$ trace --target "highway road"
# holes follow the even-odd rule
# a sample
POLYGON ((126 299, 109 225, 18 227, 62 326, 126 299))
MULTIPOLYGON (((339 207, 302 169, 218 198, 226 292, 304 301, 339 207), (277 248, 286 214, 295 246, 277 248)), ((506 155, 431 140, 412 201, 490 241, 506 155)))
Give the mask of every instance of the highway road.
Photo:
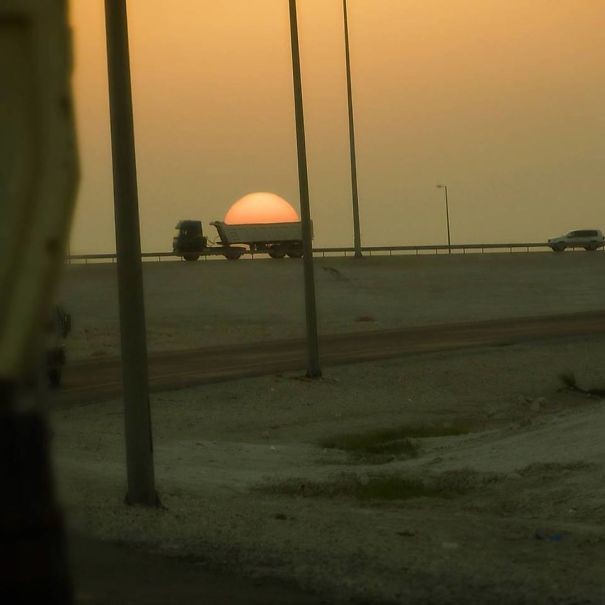
MULTIPOLYGON (((493 320, 330 335, 320 336, 320 351, 323 366, 489 346, 502 346, 531 342, 586 337, 605 333, 605 312, 587 312, 570 314, 493 320)), ((149 381, 151 391, 169 390, 236 378, 273 374, 287 371, 304 370, 306 366, 305 340, 301 339, 289 339, 201 349, 151 353, 149 357, 149 381)), ((57 395, 58 401, 66 405, 92 403, 119 396, 121 392, 121 363, 119 358, 96 358, 70 364, 66 367, 64 386, 57 395)))

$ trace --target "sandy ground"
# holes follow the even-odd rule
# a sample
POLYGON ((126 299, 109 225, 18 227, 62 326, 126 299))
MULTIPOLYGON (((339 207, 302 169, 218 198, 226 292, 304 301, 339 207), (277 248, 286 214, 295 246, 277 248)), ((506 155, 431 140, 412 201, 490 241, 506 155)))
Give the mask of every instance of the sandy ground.
MULTIPOLYGON (((52 412, 59 486, 71 523, 78 530, 107 540, 139 543, 164 554, 248 576, 281 578, 326 596, 329 602, 384 603, 605 604, 605 450, 605 401, 560 389, 559 373, 572 370, 583 387, 605 386, 604 338, 477 350, 330 368, 322 380, 308 381, 293 374, 249 379, 152 396, 157 481, 163 507, 157 511, 123 507, 125 476, 121 402, 114 401, 52 412), (449 427, 462 424, 470 429, 468 434, 412 440, 419 450, 417 458, 360 459, 319 445, 320 440, 333 435, 402 426, 449 427), (406 478, 434 488, 430 496, 358 499, 346 490, 365 486, 382 477, 406 478)), ((519 270, 520 291, 554 309, 559 296, 544 296, 547 287, 560 294, 571 283, 557 272, 574 263, 587 263, 573 281, 585 308, 596 303, 588 287, 599 257, 570 255, 555 270, 560 257, 531 256, 531 263, 545 263, 548 279, 536 280, 525 264, 519 270)), ((468 276, 459 303, 475 289, 481 302, 472 308, 487 311, 486 300, 497 300, 514 286, 512 257, 474 260, 484 269, 468 276), (486 279, 502 286, 498 296, 485 294, 486 279), (511 269, 495 278, 487 268, 494 263, 511 269)), ((415 279, 422 296, 430 297, 431 288, 442 288, 440 278, 413 277, 400 270, 406 259, 394 262, 393 284, 415 279)), ((386 318, 388 296, 370 289, 372 271, 368 271, 364 296, 385 302, 364 309, 386 318)), ((206 266, 153 267, 153 271, 204 271, 206 266)), ((452 283, 440 264, 443 259, 427 259, 446 283, 452 283)), ((449 307, 441 289, 434 304, 449 307)))
MULTIPOLYGON (((602 278, 605 253, 516 253, 510 254, 416 256, 316 259, 316 283, 321 333, 335 333, 467 320, 547 314, 601 309, 605 294, 605 282, 602 278)), ((302 262, 289 259, 281 261, 256 259, 233 262, 219 261, 144 263, 149 350, 184 349, 303 336, 302 262)), ((115 355, 119 353, 119 329, 115 264, 69 266, 63 281, 62 300, 73 316, 74 328, 68 351, 71 359, 115 355)))
POLYGON ((241 605, 266 605, 273 602, 282 605, 328 605, 321 597, 305 593, 291 584, 269 579, 257 579, 244 578, 235 574, 222 574, 213 569, 206 569, 196 560, 165 556, 158 552, 149 552, 145 549, 122 542, 113 543, 70 532, 68 542, 72 582, 77 603, 88 605, 193 605, 200 604, 241 605))

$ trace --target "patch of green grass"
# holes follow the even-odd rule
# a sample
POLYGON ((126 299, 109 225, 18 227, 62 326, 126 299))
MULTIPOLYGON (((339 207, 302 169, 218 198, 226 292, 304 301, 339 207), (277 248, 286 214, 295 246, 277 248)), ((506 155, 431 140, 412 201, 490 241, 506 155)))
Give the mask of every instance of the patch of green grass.
POLYGON ((258 489, 263 492, 273 494, 306 497, 327 498, 348 497, 363 501, 399 501, 425 497, 434 498, 449 498, 462 492, 440 484, 428 485, 418 479, 392 475, 373 476, 362 479, 353 475, 330 481, 314 481, 292 480, 264 486, 258 489))
POLYGON ((320 440, 319 445, 324 448, 344 451, 359 458, 377 456, 381 457, 410 458, 418 456, 420 449, 418 443, 412 440, 431 437, 450 436, 466 434, 470 432, 468 427, 464 426, 406 425, 392 428, 355 433, 349 433, 337 435, 320 440))
POLYGON ((370 478, 367 483, 358 485, 354 495, 358 500, 378 500, 382 501, 399 500, 405 500, 422 497, 441 498, 445 498, 450 497, 450 494, 444 490, 425 485, 421 481, 390 475, 391 476, 376 477, 370 478))
POLYGON ((595 470, 599 465, 579 460, 566 463, 533 463, 517 470, 521 476, 526 477, 539 476, 543 478, 550 478, 559 477, 562 473, 569 472, 574 472, 590 470, 595 470))

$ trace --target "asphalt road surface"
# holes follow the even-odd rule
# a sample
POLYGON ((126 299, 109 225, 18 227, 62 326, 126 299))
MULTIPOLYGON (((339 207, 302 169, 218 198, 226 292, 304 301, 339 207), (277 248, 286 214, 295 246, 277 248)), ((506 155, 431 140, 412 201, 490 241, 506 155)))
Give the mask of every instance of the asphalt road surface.
MULTIPOLYGON (((572 314, 482 321, 321 336, 320 341, 320 354, 323 366, 485 346, 502 346, 530 342, 594 336, 605 333, 605 312, 587 312, 572 314)), ((181 351, 155 352, 149 355, 149 384, 152 391, 169 390, 235 378, 273 374, 287 371, 304 370, 306 366, 306 347, 303 338, 181 351)), ((59 402, 66 404, 92 403, 119 396, 121 392, 121 362, 119 358, 97 358, 68 364, 65 371, 64 387, 58 395, 59 402)))

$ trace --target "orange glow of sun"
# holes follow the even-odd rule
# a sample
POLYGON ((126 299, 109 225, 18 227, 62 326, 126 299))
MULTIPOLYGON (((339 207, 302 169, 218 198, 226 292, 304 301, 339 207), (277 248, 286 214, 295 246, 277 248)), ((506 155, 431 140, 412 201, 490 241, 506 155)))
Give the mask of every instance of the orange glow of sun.
POLYGON ((226 214, 224 222, 227 224, 264 224, 277 223, 298 222, 299 218, 297 213, 291 205, 284 199, 279 196, 272 193, 262 192, 248 194, 234 203, 226 214))

